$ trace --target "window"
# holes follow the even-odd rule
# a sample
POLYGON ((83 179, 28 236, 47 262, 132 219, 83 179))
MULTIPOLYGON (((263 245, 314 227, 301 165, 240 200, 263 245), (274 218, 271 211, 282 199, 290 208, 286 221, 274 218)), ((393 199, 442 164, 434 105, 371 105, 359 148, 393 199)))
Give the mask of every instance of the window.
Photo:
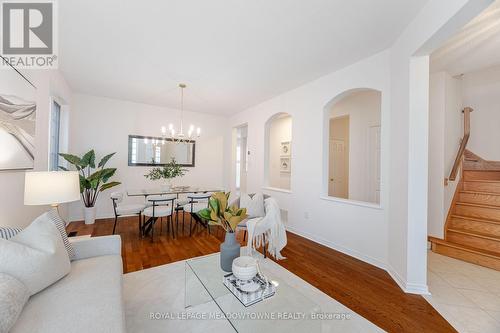
POLYGON ((241 139, 237 139, 236 154, 236 189, 238 189, 239 191, 241 184, 241 139))
POLYGON ((49 171, 57 171, 59 167, 60 138, 61 114, 61 106, 55 101, 53 101, 51 110, 50 125, 50 136, 49 159, 49 171))
MULTIPOLYGON (((155 163, 161 163, 161 146, 157 145, 155 147, 155 159, 154 157, 155 163)), ((158 144, 157 141, 156 144, 158 144)))

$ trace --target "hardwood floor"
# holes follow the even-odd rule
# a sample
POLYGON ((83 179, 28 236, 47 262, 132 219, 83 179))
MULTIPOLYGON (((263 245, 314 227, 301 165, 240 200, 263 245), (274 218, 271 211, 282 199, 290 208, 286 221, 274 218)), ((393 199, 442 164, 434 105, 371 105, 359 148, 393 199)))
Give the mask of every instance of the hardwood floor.
MULTIPOLYGON (((385 271, 334 250, 318 244, 292 233, 287 233, 289 243, 282 254, 288 258, 277 263, 388 332, 456 332, 451 325, 444 320, 439 313, 420 296, 405 294, 385 271)), ((223 231, 212 229, 211 235, 200 227, 190 238, 187 226, 184 232, 180 231, 176 239, 166 235, 165 223, 163 227, 163 233, 159 236, 160 228, 158 223, 155 230, 155 240, 152 244, 149 238, 139 238, 138 233, 138 218, 121 218, 117 224, 116 233, 122 237, 122 252, 124 272, 131 272, 219 251, 219 245, 223 237, 223 231)), ((110 235, 113 228, 113 219, 98 220, 94 225, 86 225, 82 222, 71 223, 68 227, 68 231, 77 231, 77 235, 91 234, 95 236, 110 235)), ((237 238, 242 242, 242 234, 237 238)), ((186 222, 190 221, 186 214, 186 222)))

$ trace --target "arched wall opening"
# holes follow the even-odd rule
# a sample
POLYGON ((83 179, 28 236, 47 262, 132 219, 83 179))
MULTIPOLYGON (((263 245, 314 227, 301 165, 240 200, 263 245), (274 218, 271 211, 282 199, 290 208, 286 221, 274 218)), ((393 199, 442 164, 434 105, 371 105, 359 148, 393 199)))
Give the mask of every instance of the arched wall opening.
POLYGON ((382 93, 378 90, 366 88, 359 88, 346 91, 338 95, 325 105, 323 113, 324 133, 323 143, 324 147, 323 195, 336 199, 375 204, 380 205, 381 181, 381 125, 382 93))
POLYGON ((273 188, 287 191, 291 190, 292 156, 292 116, 287 113, 277 113, 270 117, 265 124, 265 156, 264 163, 265 187, 273 188))

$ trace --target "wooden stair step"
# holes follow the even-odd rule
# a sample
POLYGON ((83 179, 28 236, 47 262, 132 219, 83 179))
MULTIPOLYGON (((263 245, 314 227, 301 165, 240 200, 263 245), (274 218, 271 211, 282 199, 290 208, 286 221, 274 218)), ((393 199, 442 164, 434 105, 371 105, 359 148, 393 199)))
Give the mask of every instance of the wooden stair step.
POLYGON ((465 181, 476 180, 493 180, 500 181, 500 171, 496 170, 464 170, 463 175, 465 181))
POLYGON ((500 181, 494 180, 467 180, 463 182, 463 190, 468 191, 488 192, 489 193, 500 193, 500 181))
POLYGON ((500 221, 488 220, 473 218, 465 216, 457 215, 451 215, 450 218, 448 228, 457 229, 470 230, 493 235, 500 236, 500 221))
POLYGON ((475 231, 463 229, 452 228, 448 228, 446 234, 446 240, 453 243, 458 244, 470 246, 475 248, 493 252, 500 256, 500 237, 486 233, 475 231))
POLYGON ((458 215, 476 218, 486 220, 491 220, 500 221, 500 210, 498 206, 483 204, 472 203, 466 202, 456 202, 453 211, 453 215, 458 215))
POLYGON ((444 255, 475 264, 494 269, 500 271, 500 255, 490 251, 465 245, 458 244, 433 237, 429 237, 429 241, 431 242, 431 248, 433 252, 444 255))
POLYGON ((470 203, 483 204, 500 207, 500 193, 485 192, 475 191, 465 191, 461 190, 459 193, 459 201, 462 202, 470 203))

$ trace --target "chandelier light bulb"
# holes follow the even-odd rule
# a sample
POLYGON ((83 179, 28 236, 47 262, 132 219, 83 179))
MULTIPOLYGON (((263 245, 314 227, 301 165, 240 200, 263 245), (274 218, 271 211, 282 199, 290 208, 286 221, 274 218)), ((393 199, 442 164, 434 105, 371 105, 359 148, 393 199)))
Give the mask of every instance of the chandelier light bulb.
POLYGON ((172 123, 170 123, 168 128, 170 128, 168 129, 172 131, 174 128, 172 123))
POLYGON ((199 126, 197 129, 197 136, 199 137, 201 133, 201 129, 199 126))
POLYGON ((144 138, 143 142, 144 140, 144 144, 148 144, 148 139, 146 138, 144 138))
POLYGON ((162 126, 161 129, 162 134, 165 135, 166 133, 166 127, 164 126, 162 126))

